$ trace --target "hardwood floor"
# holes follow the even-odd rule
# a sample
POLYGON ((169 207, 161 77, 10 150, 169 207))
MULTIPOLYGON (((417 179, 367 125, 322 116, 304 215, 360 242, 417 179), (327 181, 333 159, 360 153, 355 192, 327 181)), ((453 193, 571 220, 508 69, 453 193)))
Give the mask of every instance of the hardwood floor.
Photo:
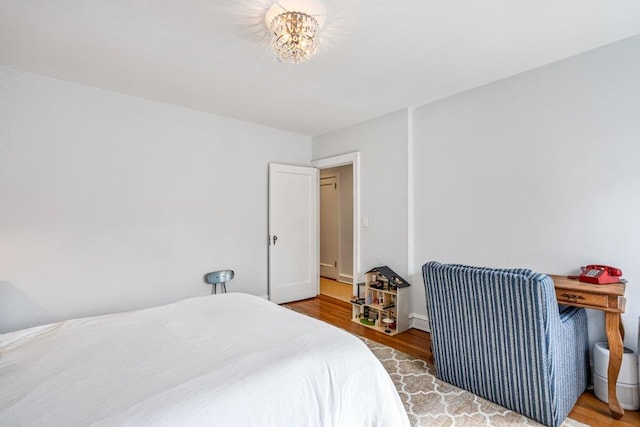
POLYGON ((388 336, 351 321, 351 316, 352 312, 351 305, 352 304, 323 295, 317 296, 319 297, 306 300, 285 304, 290 308, 301 313, 314 317, 358 335, 397 349, 403 352, 424 360, 431 361, 432 357, 430 350, 430 335, 426 332, 414 329, 405 332, 394 337, 388 336))
POLYGON ((350 284, 339 282, 335 280, 323 277, 320 277, 320 294, 334 298, 342 301, 349 302, 353 293, 353 286, 350 284))
MULTIPOLYGON (((429 333, 415 329, 412 329, 392 337, 365 327, 351 321, 351 304, 324 295, 320 295, 316 298, 286 304, 291 309, 329 323, 353 333, 378 342, 433 364, 433 359, 430 349, 431 342, 429 333)), ((609 414, 607 405, 596 398, 590 390, 582 394, 569 416, 570 418, 592 426, 640 426, 640 412, 634 411, 625 411, 625 416, 619 420, 613 419, 609 414)))

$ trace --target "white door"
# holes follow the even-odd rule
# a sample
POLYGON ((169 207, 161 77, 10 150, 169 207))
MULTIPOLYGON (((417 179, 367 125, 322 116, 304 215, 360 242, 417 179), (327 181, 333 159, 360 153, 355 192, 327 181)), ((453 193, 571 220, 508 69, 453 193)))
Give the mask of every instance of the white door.
POLYGON ((338 276, 339 242, 339 202, 337 184, 337 178, 334 176, 320 178, 320 275, 329 278, 336 280, 338 276))
POLYGON ((316 297, 319 291, 318 252, 319 241, 318 232, 318 170, 314 168, 270 163, 269 171, 269 299, 276 303, 281 303, 316 297))

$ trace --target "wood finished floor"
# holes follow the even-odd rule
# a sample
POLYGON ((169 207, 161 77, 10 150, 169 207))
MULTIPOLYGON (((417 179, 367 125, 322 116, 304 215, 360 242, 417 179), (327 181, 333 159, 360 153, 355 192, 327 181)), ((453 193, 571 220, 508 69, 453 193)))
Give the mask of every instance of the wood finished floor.
MULTIPOLYGON (((420 330, 412 329, 392 337, 370 329, 351 321, 351 304, 323 295, 317 297, 310 299, 286 304, 291 309, 321 320, 348 331, 391 347, 432 364, 433 358, 430 349, 430 334, 420 330)), ((640 412, 634 411, 625 411, 625 416, 619 420, 612 419, 609 414, 607 405, 596 398, 590 390, 582 394, 573 410, 569 415, 570 418, 592 426, 640 426, 640 412)))
POLYGON ((320 294, 335 298, 344 301, 349 302, 353 294, 353 285, 340 282, 335 280, 323 277, 320 277, 320 294))

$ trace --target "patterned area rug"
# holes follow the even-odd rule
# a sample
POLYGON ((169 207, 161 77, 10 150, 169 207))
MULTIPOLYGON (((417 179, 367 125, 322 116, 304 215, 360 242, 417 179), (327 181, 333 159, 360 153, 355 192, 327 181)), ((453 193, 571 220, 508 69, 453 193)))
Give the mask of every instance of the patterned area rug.
MULTIPOLYGON (((404 404, 412 426, 541 426, 539 423, 466 391, 439 380, 435 376, 435 368, 425 362, 398 351, 392 348, 359 336, 371 350, 381 362, 390 375, 404 404)), ((577 427, 586 425, 571 419, 567 418, 561 426, 566 427, 577 427)))

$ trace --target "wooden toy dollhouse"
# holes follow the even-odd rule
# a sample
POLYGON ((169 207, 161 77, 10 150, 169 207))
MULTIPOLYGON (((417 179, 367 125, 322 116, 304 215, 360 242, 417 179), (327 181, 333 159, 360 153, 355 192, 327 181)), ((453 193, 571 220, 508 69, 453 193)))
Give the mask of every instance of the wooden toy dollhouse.
POLYGON ((352 299, 353 313, 352 320, 365 326, 390 335, 395 335, 409 329, 409 288, 410 284, 387 266, 374 267, 366 273, 364 286, 358 286, 358 295, 352 299), (359 292, 363 287, 363 293, 359 292))

